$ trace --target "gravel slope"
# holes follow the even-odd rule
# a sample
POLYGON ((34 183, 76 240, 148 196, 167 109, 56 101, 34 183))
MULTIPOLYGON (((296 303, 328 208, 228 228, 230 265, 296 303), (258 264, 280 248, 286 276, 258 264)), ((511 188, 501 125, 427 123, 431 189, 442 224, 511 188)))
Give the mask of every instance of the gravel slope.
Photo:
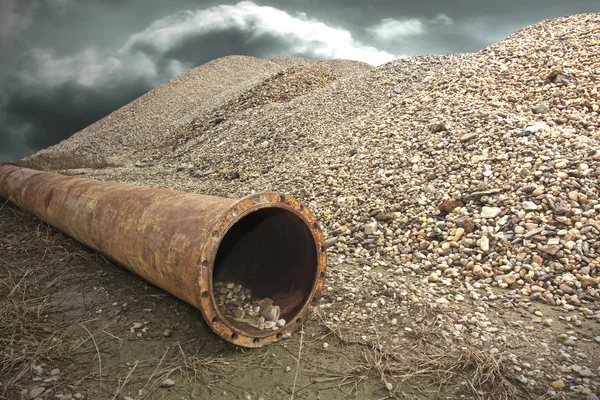
MULTIPOLYGON (((600 312, 600 129, 599 125, 600 43, 600 14, 587 14, 545 21, 519 31, 501 42, 476 53, 406 58, 372 69, 334 68, 333 64, 306 67, 280 60, 287 70, 257 61, 263 71, 220 97, 222 107, 196 114, 193 106, 169 115, 166 124, 177 125, 177 135, 163 135, 160 145, 130 161, 156 163, 151 169, 128 165, 114 169, 73 171, 95 177, 238 198, 253 191, 274 190, 289 193, 303 200, 318 216, 327 235, 332 268, 322 309, 331 328, 355 330, 364 341, 386 332, 382 340, 392 342, 406 332, 396 325, 406 304, 429 304, 452 322, 446 336, 498 351, 526 346, 542 346, 545 358, 537 359, 530 349, 528 363, 519 362, 517 349, 512 353, 525 385, 549 387, 551 392, 564 387, 586 394, 598 391, 598 356, 600 312), (516 325, 490 310, 516 307, 531 311, 530 320, 516 325), (545 318, 535 307, 536 302, 559 306, 560 318, 545 318), (553 332, 558 319, 573 328, 555 338, 553 332), (547 337, 533 338, 527 332, 548 329, 547 337), (297 89, 308 81, 320 82, 314 90, 297 89), (590 344, 588 355, 582 353, 578 343, 590 344), (583 322, 592 328, 578 332, 583 322), (298 96, 288 96, 293 87, 298 96)), ((106 134, 96 145, 82 132, 71 140, 83 149, 93 146, 107 155, 117 150, 115 132, 149 122, 140 116, 124 118, 124 108, 102 121, 106 134)), ((178 87, 178 96, 196 75, 188 73, 156 90, 151 97, 178 87)), ((140 112, 159 116, 164 101, 157 97, 154 104, 139 98, 140 112)), ((75 147, 68 141, 47 151, 69 151, 75 147)), ((241 58, 216 60, 221 67, 241 58)), ((124 136, 123 143, 134 143, 135 136, 124 136)))
POLYGON ((170 138, 182 125, 186 125, 193 119, 224 107, 229 102, 285 68, 300 66, 327 66, 341 76, 372 68, 366 64, 358 62, 341 60, 315 61, 292 57, 281 57, 270 60, 264 60, 246 56, 228 56, 208 62, 175 78, 151 91, 56 145, 39 152, 36 156, 49 159, 72 156, 95 158, 104 157, 111 163, 121 164, 130 159, 132 153, 143 153, 162 144, 164 139, 170 138))

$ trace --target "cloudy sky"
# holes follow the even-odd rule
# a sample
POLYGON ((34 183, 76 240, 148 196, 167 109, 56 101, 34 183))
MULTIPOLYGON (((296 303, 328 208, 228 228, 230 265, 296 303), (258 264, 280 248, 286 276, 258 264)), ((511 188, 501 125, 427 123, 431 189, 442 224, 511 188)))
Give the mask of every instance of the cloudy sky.
POLYGON ((292 55, 316 59, 343 58, 359 60, 378 65, 400 57, 424 54, 439 54, 475 51, 500 40, 521 28, 545 19, 578 13, 600 12, 599 0, 506 0, 502 1, 470 0, 340 0, 234 1, 230 2, 174 0, 0 0, 0 162, 20 158, 62 140, 158 85, 187 70, 215 58, 235 54, 248 55, 265 58, 283 55, 292 55))

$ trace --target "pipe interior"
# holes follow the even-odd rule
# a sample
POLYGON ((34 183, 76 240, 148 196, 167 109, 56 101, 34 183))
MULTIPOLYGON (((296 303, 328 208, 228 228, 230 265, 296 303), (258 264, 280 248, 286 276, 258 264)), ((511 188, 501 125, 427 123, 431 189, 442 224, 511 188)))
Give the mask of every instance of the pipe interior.
MULTIPOLYGON (((294 318, 308 300, 315 281, 318 267, 318 257, 315 241, 308 227, 300 217, 288 210, 273 207, 260 209, 245 216, 232 226, 222 240, 217 252, 213 270, 213 283, 219 281, 240 283, 246 288, 251 290, 253 296, 261 299, 267 297, 273 300, 273 304, 281 307, 281 318, 289 321, 294 318)), ((230 323, 251 334, 270 333, 257 330, 250 326, 225 315, 230 323)))

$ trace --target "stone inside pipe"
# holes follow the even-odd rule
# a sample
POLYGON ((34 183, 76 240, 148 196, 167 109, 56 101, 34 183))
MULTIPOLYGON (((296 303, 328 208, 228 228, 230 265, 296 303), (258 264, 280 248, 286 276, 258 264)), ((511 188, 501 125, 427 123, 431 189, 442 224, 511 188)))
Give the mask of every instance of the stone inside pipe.
POLYGON ((76 178, 4 164, 0 166, 0 196, 13 202, 80 242, 199 309, 212 330, 226 341, 244 347, 259 347, 277 340, 297 329, 308 316, 314 302, 320 294, 325 279, 326 257, 322 234, 314 216, 295 198, 276 193, 259 193, 237 200, 118 183, 76 178), (287 323, 277 330, 261 330, 220 312, 215 299, 214 286, 218 282, 236 282, 251 290, 255 297, 272 299, 281 309, 281 316, 287 323))

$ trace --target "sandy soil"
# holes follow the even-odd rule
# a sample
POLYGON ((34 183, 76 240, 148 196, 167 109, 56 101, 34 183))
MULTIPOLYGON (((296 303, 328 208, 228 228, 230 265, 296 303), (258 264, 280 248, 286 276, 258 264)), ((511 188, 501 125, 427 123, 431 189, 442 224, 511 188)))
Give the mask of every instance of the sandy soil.
POLYGON ((345 347, 314 317, 304 332, 276 345, 253 351, 233 347, 221 341, 206 325, 199 311, 99 256, 35 218, 6 203, 0 212, 0 252, 1 311, 6 318, 0 323, 0 339, 8 345, 2 350, 14 356, 6 357, 0 371, 0 397, 8 399, 28 398, 32 389, 44 386, 43 398, 79 393, 87 399, 123 399, 127 396, 136 399, 201 399, 205 398, 258 399, 289 398, 296 378, 295 399, 342 398, 347 393, 363 398, 385 398, 387 390, 367 372, 354 376, 350 371, 362 357, 360 346, 345 347), (302 335, 302 349, 297 379, 295 374, 302 335), (173 387, 160 387, 167 377, 174 381, 173 387), (55 379, 49 373, 56 368, 60 370, 55 379), (329 341, 332 345, 324 350, 324 341, 329 341), (17 313, 8 319, 10 310, 17 313), (23 357, 13 354, 23 352, 23 357))
MULTIPOLYGON (((389 346, 363 340, 358 331, 332 330, 322 320, 329 310, 317 309, 303 331, 275 345, 256 350, 243 350, 224 343, 210 331, 197 310, 90 251, 71 239, 7 202, 0 211, 0 277, 2 284, 0 337, 6 344, 3 353, 4 363, 0 371, 1 393, 5 399, 28 398, 37 387, 45 389, 39 398, 67 398, 78 393, 86 399, 192 399, 215 398, 250 399, 432 398, 579 398, 576 394, 551 393, 546 384, 532 386, 521 383, 514 363, 506 355, 472 347, 463 342, 457 347, 443 333, 453 311, 441 312, 434 307, 415 304, 408 306, 399 322, 407 335, 389 346), (164 387, 166 379, 172 379, 173 386, 164 387)), ((508 321, 514 324, 510 347, 517 354, 521 365, 559 352, 561 334, 576 329, 580 337, 593 336, 598 324, 586 320, 577 328, 565 320, 560 309, 540 303, 531 308, 489 308, 486 313, 495 324, 508 321), (550 329, 521 330, 535 317, 535 310, 557 321, 550 329)), ((578 343, 577 352, 585 354, 590 365, 600 365, 596 344, 584 340, 578 343)), ((338 264, 330 267, 330 274, 334 276, 356 266, 338 264)), ((466 313, 479 305, 474 301, 457 306, 456 312, 466 313)), ((341 293, 326 292, 325 302, 341 293)), ((383 330, 378 333, 383 338, 393 334, 383 330)))
POLYGON ((210 62, 170 81, 59 144, 21 161, 25 166, 55 170, 65 174, 235 198, 266 190, 294 195, 316 215, 327 238, 329 269, 322 299, 302 333, 262 350, 238 350, 220 342, 209 332, 197 311, 97 256, 10 205, 3 204, 0 216, 0 393, 7 398, 157 398, 328 399, 345 398, 579 398, 595 400, 600 392, 600 97, 600 14, 586 14, 542 21, 476 53, 405 58, 374 68, 348 61, 309 62, 296 59, 259 60, 246 57, 229 57, 210 62))

